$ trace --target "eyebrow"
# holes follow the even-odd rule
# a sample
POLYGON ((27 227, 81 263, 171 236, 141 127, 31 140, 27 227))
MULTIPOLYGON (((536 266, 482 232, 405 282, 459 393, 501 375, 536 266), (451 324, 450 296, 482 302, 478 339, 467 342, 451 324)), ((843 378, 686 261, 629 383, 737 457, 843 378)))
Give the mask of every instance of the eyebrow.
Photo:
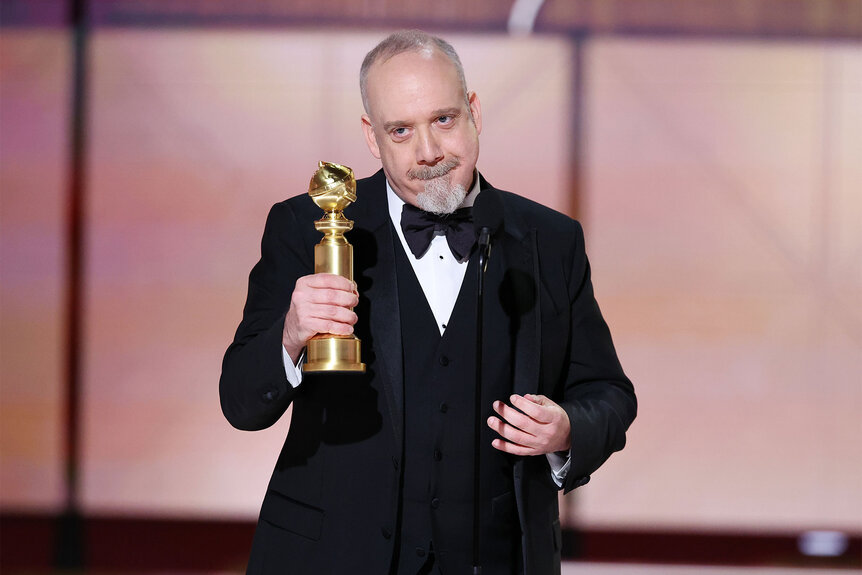
MULTIPOLYGON (((450 107, 434 110, 430 115, 430 117, 435 118, 446 115, 451 116, 459 116, 462 112, 461 108, 457 107, 450 107)), ((383 125, 384 132, 388 132, 393 129, 409 125, 409 122, 398 120, 386 122, 383 125)))
POLYGON ((383 124, 383 128, 386 133, 395 128, 406 126, 408 123, 404 121, 397 120, 388 122, 383 124))
POLYGON ((462 110, 458 107, 450 107, 436 110, 432 112, 431 116, 435 118, 443 115, 456 116, 460 115, 462 110))

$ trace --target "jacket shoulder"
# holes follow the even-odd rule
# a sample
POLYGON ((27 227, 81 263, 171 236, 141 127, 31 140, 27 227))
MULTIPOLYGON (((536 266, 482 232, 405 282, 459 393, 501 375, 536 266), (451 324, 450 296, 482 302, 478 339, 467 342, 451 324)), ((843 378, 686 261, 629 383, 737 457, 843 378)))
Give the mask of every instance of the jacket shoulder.
POLYGON ((505 220, 515 222, 526 230, 535 229, 541 235, 562 235, 567 237, 576 236, 582 236, 582 226, 578 221, 567 215, 544 205, 515 193, 502 190, 498 190, 503 201, 505 216, 505 220))

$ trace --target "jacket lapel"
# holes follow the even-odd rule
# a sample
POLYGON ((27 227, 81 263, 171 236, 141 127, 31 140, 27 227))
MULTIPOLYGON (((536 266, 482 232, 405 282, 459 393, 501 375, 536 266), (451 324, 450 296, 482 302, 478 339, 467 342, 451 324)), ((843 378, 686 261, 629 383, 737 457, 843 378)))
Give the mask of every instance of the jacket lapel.
POLYGON ((512 305, 513 311, 518 317, 518 328, 515 332, 513 367, 515 376, 513 389, 514 393, 522 395, 537 392, 539 388, 539 368, 541 343, 540 304, 537 273, 538 261, 535 251, 535 230, 529 230, 518 244, 509 246, 509 278, 507 285, 512 294, 512 300, 517 303, 512 305))
POLYGON ((400 315, 396 275, 394 246, 386 197, 385 179, 382 170, 366 180, 357 191, 357 202, 345 213, 348 218, 355 219, 356 225, 354 231, 348 233, 348 240, 354 243, 357 261, 363 262, 356 278, 360 295, 360 306, 366 306, 365 310, 360 310, 360 320, 366 319, 372 341, 363 349, 363 353, 375 353, 375 373, 371 375, 380 379, 387 402, 395 436, 399 444, 403 439, 403 366, 400 315))
MULTIPOLYGON (((513 392, 521 395, 539 392, 541 335, 540 308, 539 262, 535 228, 530 227, 515 208, 509 193, 501 192, 504 211, 504 227, 497 240, 497 246, 492 248, 489 271, 496 265, 498 292, 504 312, 511 325, 513 351, 512 356, 514 377, 513 392)), ((545 458, 519 457, 514 461, 513 472, 515 499, 522 535, 521 540, 525 573, 544 572, 541 562, 548 562, 545 544, 536 544, 536 535, 546 533, 540 526, 536 525, 530 505, 531 501, 534 509, 539 501, 528 494, 529 487, 537 484, 528 480, 530 467, 545 458)), ((542 469, 542 473, 549 473, 543 462, 538 464, 542 469)))
MULTIPOLYGON (((512 204, 507 192, 500 192, 504 210, 504 228, 492 242, 492 252, 489 262, 488 295, 498 297, 509 322, 513 341, 514 394, 536 393, 539 388, 539 373, 541 341, 540 307, 538 279, 538 256, 536 252, 535 230, 528 227, 512 204)), ((490 186, 483 180, 483 189, 490 186)))

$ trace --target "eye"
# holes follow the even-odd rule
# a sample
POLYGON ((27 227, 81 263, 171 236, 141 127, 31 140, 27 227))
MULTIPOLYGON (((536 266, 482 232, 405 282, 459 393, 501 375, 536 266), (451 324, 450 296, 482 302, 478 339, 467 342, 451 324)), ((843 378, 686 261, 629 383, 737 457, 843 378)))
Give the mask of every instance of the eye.
POLYGON ((403 141, 407 139, 410 135, 410 128, 403 126, 397 126, 399 127, 392 128, 389 133, 391 139, 397 142, 403 141))
POLYGON ((437 118, 437 122, 440 124, 445 125, 451 124, 454 120, 454 116, 450 115, 442 115, 437 118))

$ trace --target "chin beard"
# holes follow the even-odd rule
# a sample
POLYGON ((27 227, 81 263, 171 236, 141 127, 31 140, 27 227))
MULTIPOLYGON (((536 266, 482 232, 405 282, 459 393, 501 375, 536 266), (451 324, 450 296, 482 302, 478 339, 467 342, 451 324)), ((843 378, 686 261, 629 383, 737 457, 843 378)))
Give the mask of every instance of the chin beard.
POLYGON ((451 214, 460 206, 468 192, 462 184, 451 185, 450 176, 445 176, 425 181, 424 186, 424 191, 417 194, 417 203, 419 208, 425 211, 440 215, 451 214))
POLYGON ((450 172, 460 165, 460 158, 452 157, 434 166, 429 166, 412 170, 408 173, 412 178, 424 180, 424 190, 417 195, 417 204, 422 210, 440 215, 451 214, 460 206, 467 194, 465 187, 459 184, 452 185, 450 172))

